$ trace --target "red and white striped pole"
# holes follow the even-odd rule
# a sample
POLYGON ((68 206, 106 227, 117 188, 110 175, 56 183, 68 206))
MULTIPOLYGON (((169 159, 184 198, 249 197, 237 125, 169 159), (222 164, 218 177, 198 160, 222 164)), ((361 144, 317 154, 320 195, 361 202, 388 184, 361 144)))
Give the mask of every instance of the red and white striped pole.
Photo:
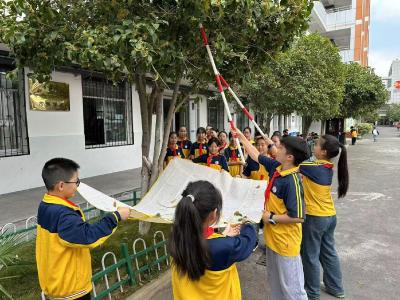
MULTIPOLYGON (((215 62, 208 43, 208 39, 204 28, 202 24, 199 25, 200 30, 203 40, 204 46, 205 46, 212 66, 214 73, 218 89, 223 101, 230 125, 231 129, 235 128, 232 118, 227 100, 224 91, 221 81, 222 76, 219 73, 216 67, 215 62)), ((243 153, 240 143, 237 137, 234 138, 234 139, 238 148, 239 153, 242 161, 245 163, 245 159, 243 153)))
POLYGON ((265 135, 264 133, 259 126, 255 121, 254 118, 249 112, 243 104, 242 102, 221 74, 220 77, 220 78, 223 85, 227 88, 229 92, 233 97, 241 108, 243 112, 253 124, 263 137, 265 137, 265 135))

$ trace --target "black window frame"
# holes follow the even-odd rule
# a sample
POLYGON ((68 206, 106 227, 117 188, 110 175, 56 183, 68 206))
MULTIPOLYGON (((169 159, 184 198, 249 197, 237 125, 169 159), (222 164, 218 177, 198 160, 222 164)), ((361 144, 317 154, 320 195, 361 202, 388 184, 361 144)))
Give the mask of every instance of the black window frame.
POLYGON ((15 69, 15 61, 5 53, 1 52, 0 55, 0 118, 3 122, 0 122, 0 158, 14 157, 21 156, 30 155, 30 147, 28 131, 27 113, 25 87, 25 73, 22 69, 17 71, 17 77, 14 79, 7 78, 7 73, 15 69), (11 101, 10 100, 9 96, 13 97, 11 101))
POLYGON ((82 75, 82 90, 83 114, 85 141, 85 149, 93 149, 128 146, 134 145, 133 115, 132 98, 132 86, 126 81, 115 84, 103 77, 97 76, 88 76, 82 75), (121 103, 124 103, 124 114, 117 114, 117 110, 121 109, 121 103), (114 118, 107 118, 107 113, 110 117, 114 114, 114 118), (117 126, 111 129, 107 126, 117 126), (116 117, 122 115, 122 119, 116 117), (119 138, 125 135, 125 139, 119 138), (114 138, 109 139, 113 134, 114 138), (95 114, 92 113, 95 108, 95 114))

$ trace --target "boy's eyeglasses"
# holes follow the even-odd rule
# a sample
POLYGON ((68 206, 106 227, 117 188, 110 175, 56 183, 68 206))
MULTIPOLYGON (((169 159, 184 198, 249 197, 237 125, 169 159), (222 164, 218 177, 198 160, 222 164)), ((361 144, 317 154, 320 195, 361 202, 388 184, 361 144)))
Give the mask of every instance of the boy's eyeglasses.
POLYGON ((79 177, 76 182, 63 182, 66 183, 72 183, 76 184, 77 187, 79 187, 80 183, 81 183, 79 177))

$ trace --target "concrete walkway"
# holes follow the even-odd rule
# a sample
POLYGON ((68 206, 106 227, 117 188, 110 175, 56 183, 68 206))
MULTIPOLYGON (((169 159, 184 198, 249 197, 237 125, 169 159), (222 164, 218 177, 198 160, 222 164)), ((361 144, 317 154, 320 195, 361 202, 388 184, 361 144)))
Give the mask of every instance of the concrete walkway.
MULTIPOLYGON (((31 216, 36 215, 39 204, 45 192, 45 188, 41 187, 18 192, 0 195, 0 205, 1 209, 0 220, 0 227, 7 223, 23 220, 31 216)), ((109 195, 114 195, 135 189, 140 187, 141 178, 140 175, 140 169, 133 169, 130 170, 103 175, 82 179, 83 182, 109 195)), ((73 200, 77 203, 81 203, 85 201, 78 193, 77 195, 73 200)))

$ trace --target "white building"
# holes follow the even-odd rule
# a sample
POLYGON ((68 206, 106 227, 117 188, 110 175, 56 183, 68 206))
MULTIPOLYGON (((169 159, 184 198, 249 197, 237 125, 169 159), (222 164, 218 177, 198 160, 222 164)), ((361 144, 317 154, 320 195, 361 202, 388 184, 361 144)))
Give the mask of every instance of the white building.
POLYGON ((395 59, 392 63, 390 68, 389 73, 387 78, 385 78, 387 88, 390 94, 390 99, 388 103, 391 104, 400 104, 400 59, 395 59))

